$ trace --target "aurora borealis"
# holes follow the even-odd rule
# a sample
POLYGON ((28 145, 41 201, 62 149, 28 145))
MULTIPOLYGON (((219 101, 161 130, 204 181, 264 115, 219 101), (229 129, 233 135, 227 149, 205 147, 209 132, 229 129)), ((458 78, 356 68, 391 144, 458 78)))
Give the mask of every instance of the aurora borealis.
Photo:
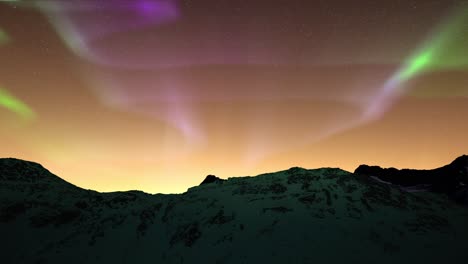
POLYGON ((16 98, 12 95, 7 92, 6 90, 0 89, 0 107, 3 107, 13 112, 26 119, 28 119, 34 117, 34 113, 27 105, 16 98))
POLYGON ((5 43, 8 42, 9 39, 7 34, 0 28, 0 45, 5 43))
POLYGON ((217 0, 184 1, 170 0, 101 1, 95 0, 46 0, 42 1, 0 1, 0 153, 2 157, 15 157, 39 162, 78 186, 103 191, 138 189, 162 193, 181 192, 198 183, 209 173, 223 178, 247 175, 299 166, 310 168, 329 166, 352 170, 363 162, 388 166, 430 168, 444 164, 468 150, 466 137, 468 109, 468 9, 464 1, 348 1, 276 1, 262 2, 217 0))
POLYGON ((376 118, 383 114, 388 108, 394 93, 399 94, 399 89, 406 81, 410 80, 416 76, 430 70, 439 69, 443 69, 451 67, 460 68, 468 66, 468 56, 464 50, 466 39, 465 33, 468 22, 468 9, 466 4, 459 6, 452 18, 435 34, 421 50, 411 57, 407 61, 400 70, 389 79, 384 85, 381 92, 373 101, 366 113, 366 118, 376 118), (454 55, 457 57, 456 62, 453 61, 454 55))

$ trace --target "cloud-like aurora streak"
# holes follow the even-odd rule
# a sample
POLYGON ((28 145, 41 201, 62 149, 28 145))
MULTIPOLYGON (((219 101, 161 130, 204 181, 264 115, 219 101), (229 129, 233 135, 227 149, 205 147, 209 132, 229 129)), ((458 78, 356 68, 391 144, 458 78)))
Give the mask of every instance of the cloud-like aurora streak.
MULTIPOLYGON (((107 1, 84 0, 75 1, 45 0, 34 2, 34 6, 43 12, 48 17, 67 46, 78 56, 94 63, 106 65, 110 63, 100 54, 99 49, 94 47, 95 43, 106 39, 106 38, 115 34, 140 30, 144 28, 152 27, 175 20, 179 17, 179 11, 175 0, 143 0, 127 1, 123 0, 107 1), (88 14, 92 14, 99 9, 100 16, 89 17, 88 14)), ((123 65, 112 65, 115 66, 125 66, 123 65)))
POLYGON ((468 6, 465 4, 456 9, 460 10, 445 23, 440 26, 437 34, 433 37, 417 52, 392 76, 387 80, 378 93, 373 99, 363 116, 364 120, 373 120, 382 116, 391 106, 396 98, 400 96, 405 92, 404 83, 413 78, 425 72, 437 70, 453 69, 462 68, 468 66, 468 55, 465 48, 468 44, 468 39, 465 32, 468 27, 468 6))
MULTIPOLYGON (((98 42, 104 42, 109 38, 119 34, 133 32, 158 26, 179 19, 178 0, 137 0, 133 1, 119 0, 105 2, 92 0, 83 0, 72 2, 56 0, 45 0, 43 1, 36 1, 32 7, 38 8, 48 17, 66 45, 79 57, 98 65, 102 65, 112 68, 126 68, 128 63, 121 60, 115 62, 100 49, 96 47, 98 42), (104 15, 97 16, 93 15, 97 9, 104 15)), ((188 138, 198 137, 194 131, 194 127, 188 119, 188 113, 178 100, 177 91, 171 86, 171 94, 166 97, 174 104, 169 108, 173 110, 163 114, 147 110, 142 110, 134 104, 127 102, 132 100, 126 100, 115 102, 108 99, 117 96, 115 80, 106 80, 106 76, 100 76, 98 83, 112 82, 112 95, 99 96, 106 92, 101 91, 97 93, 103 103, 108 107, 141 113, 152 112, 147 114, 166 121, 170 124, 174 125, 188 138)), ((101 84, 98 90, 106 90, 101 84)), ((145 106, 148 102, 138 102, 145 106)))
MULTIPOLYGON (((178 1, 164 0, 140 0, 130 1, 118 0, 107 3, 90 0, 82 0, 74 2, 62 0, 34 1, 35 6, 48 16, 65 43, 76 55, 99 66, 110 72, 109 77, 101 69, 95 73, 96 79, 92 85, 103 103, 108 107, 150 115, 163 120, 179 129, 191 145, 203 139, 203 131, 197 128, 198 122, 191 114, 190 104, 192 100, 184 99, 191 97, 190 82, 184 82, 180 76, 163 76, 157 80, 150 70, 209 64, 231 65, 229 64, 294 65, 296 61, 280 54, 273 43, 261 49, 242 49, 267 38, 252 34, 234 41, 241 43, 240 48, 228 45, 219 45, 223 32, 210 35, 215 41, 206 42, 203 34, 184 35, 180 39, 167 37, 166 42, 181 43, 192 38, 205 45, 191 49, 180 48, 176 45, 164 45, 159 36, 141 39, 144 45, 131 49, 125 46, 117 36, 121 33, 137 33, 149 27, 158 27, 163 24, 177 20, 181 16, 178 6, 178 1), (136 83, 126 83, 123 75, 114 74, 116 69, 131 71, 148 70, 148 76, 140 77, 136 83), (262 50, 273 51, 262 57, 262 50), (167 104, 166 109, 153 106, 167 104), (152 47, 151 53, 145 51, 145 47, 152 47), (93 13, 99 9, 99 16, 93 13), (101 83, 110 83, 107 87, 101 83), (122 100, 111 100, 119 97, 122 100)), ((458 32, 462 29, 466 15, 462 14, 453 17, 437 31, 436 37, 431 39, 392 76, 384 84, 372 100, 359 103, 362 110, 355 119, 340 120, 326 128, 321 128, 323 133, 309 137, 316 141, 381 117, 404 91, 403 83, 426 71, 460 65, 467 62, 442 59, 451 56, 452 52, 448 54, 443 50, 454 43, 458 32)), ((264 130, 265 121, 259 117, 261 124, 258 129, 247 128, 255 131, 251 144, 253 149, 263 149, 269 154, 274 151, 269 148, 276 139, 265 140, 264 148, 257 145, 261 138, 267 138, 268 131, 264 130)), ((284 100, 284 97, 260 93, 256 94, 250 90, 242 95, 248 99, 264 99, 269 96, 276 100, 284 100)), ((230 33, 242 35, 242 29, 234 26, 230 33)), ((338 94, 332 99, 347 101, 345 96, 338 94)), ((215 101, 235 100, 227 97, 215 101)), ((302 138, 299 143, 303 144, 308 141, 302 138)), ((300 95, 316 99, 313 95, 300 95)), ((133 44, 133 39, 129 37, 128 41, 133 44)), ((195 101, 208 98, 194 98, 195 101)), ((247 152, 259 152, 253 150, 247 152)))
POLYGON ((35 118, 36 114, 35 113, 27 104, 23 102, 19 99, 15 97, 4 89, 0 88, 0 107, 8 109, 10 111, 15 113, 25 119, 30 120, 34 118, 35 118))

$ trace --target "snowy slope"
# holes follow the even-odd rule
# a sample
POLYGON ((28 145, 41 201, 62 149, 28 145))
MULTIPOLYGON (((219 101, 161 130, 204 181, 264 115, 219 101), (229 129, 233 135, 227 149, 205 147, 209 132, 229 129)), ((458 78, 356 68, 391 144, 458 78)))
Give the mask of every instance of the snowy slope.
POLYGON ((345 263, 442 263, 468 260, 468 209, 454 204, 443 195, 424 192, 410 193, 337 169, 328 168, 313 170, 297 168, 251 177, 238 177, 190 188, 186 193, 178 195, 152 195, 137 191, 108 193, 100 193, 78 188, 60 179, 37 164, 13 159, 0 159, 0 205, 1 263, 345 263))

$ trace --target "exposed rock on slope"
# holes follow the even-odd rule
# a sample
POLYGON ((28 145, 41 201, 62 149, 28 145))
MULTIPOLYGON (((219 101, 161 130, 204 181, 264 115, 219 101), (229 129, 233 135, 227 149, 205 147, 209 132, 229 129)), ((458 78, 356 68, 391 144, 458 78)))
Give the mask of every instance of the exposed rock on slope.
POLYGON ((182 195, 152 195, 137 191, 108 193, 101 193, 80 189, 59 179, 35 163, 3 158, 0 162, 0 209, 1 257, 2 263, 201 263, 309 263, 443 263, 449 258, 455 260, 467 259, 468 210, 453 203, 442 196, 431 193, 410 193, 377 182, 357 179, 353 174, 339 169, 327 169, 308 170, 297 168, 251 177, 231 178, 220 184, 205 184, 191 188, 182 195))

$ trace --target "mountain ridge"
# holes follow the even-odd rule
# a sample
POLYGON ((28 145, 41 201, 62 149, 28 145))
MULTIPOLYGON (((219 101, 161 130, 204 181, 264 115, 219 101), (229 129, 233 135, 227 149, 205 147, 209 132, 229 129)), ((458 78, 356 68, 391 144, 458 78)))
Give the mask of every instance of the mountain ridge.
POLYGON ((438 263, 449 258, 464 259, 468 257, 468 246, 465 242, 468 235, 468 208, 459 206, 442 194, 430 192, 410 193, 394 186, 377 182, 366 176, 358 175, 336 168, 325 168, 310 170, 294 167, 287 170, 263 174, 253 177, 235 177, 220 181, 212 175, 212 182, 193 187, 181 194, 149 194, 138 191, 103 193, 83 189, 58 180, 43 167, 17 160, 0 160, 0 233, 2 233, 0 258, 3 263, 148 263, 197 263, 201 260, 210 263, 248 263, 261 262, 282 263, 341 262, 382 263, 413 263, 417 262, 438 263), (28 172, 38 178, 33 182, 23 180, 28 172), (18 176, 18 182, 11 179, 18 176))
POLYGON ((428 191, 432 191, 438 193, 443 193, 449 195, 454 201, 468 205, 468 155, 462 155, 450 163, 439 168, 422 170, 410 169, 382 168, 378 166, 361 165, 353 172, 356 174, 368 176, 386 183, 405 188, 424 185, 428 191))

